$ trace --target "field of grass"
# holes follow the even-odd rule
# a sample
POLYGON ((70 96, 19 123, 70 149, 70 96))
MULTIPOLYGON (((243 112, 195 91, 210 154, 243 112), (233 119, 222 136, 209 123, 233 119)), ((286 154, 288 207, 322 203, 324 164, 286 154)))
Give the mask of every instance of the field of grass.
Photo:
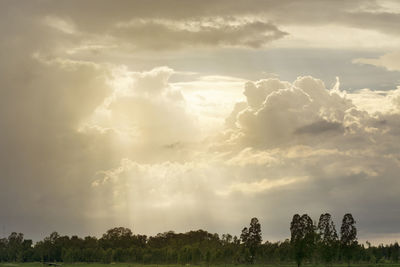
MULTIPOLYGON (((214 267, 212 266, 219 267, 296 267, 296 265, 285 264, 279 265, 256 265, 258 264, 250 265, 232 265, 228 264, 214 265, 166 265, 168 264, 162 265, 149 264, 147 265, 138 264, 120 263, 103 264, 99 263, 83 263, 65 264, 61 263, 62 267, 180 267, 184 266, 197 267, 214 267)), ((0 267, 39 267, 48 266, 40 263, 0 263, 0 267)), ((352 267, 377 267, 381 266, 386 267, 400 267, 400 264, 351 264, 352 267)), ((329 267, 347 267, 347 264, 334 264, 329 267)), ((305 264, 304 267, 322 267, 325 265, 313 265, 305 264)))

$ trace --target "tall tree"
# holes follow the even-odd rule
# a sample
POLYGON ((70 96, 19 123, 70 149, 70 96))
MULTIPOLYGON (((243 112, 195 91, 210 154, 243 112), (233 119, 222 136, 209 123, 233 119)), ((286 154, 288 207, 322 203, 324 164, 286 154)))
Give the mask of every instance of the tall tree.
POLYGON ((247 227, 244 227, 242 230, 240 237, 242 243, 245 244, 246 244, 249 237, 249 231, 247 227))
POLYGON ((352 214, 348 213, 344 215, 342 222, 340 234, 341 234, 340 240, 341 250, 343 255, 346 259, 348 263, 349 267, 352 256, 352 253, 356 247, 357 245, 357 230, 355 226, 356 222, 353 217, 352 214))
POLYGON ((338 237, 336 229, 331 216, 328 212, 320 216, 317 229, 318 231, 318 250, 321 257, 325 263, 331 263, 334 259, 337 252, 338 244, 338 237))
POLYGON ((394 263, 398 263, 399 259, 400 247, 398 243, 399 242, 395 242, 393 246, 392 245, 392 249, 391 258, 394 263))
POLYGON ((293 251, 294 257, 298 267, 301 266, 304 259, 311 256, 314 248, 315 242, 315 238, 314 225, 312 220, 306 213, 301 216, 298 214, 294 214, 290 227, 291 235, 291 243, 293 251))
POLYGON ((250 226, 249 228, 246 227, 242 229, 241 239, 245 247, 245 249, 247 249, 249 253, 249 257, 248 261, 251 263, 254 263, 257 251, 261 244, 262 240, 261 230, 261 226, 258 219, 254 217, 254 218, 251 219, 250 226))
POLYGON ((19 255, 23 246, 24 235, 21 233, 12 232, 8 238, 8 260, 11 261, 17 261, 17 258, 19 261, 19 255))

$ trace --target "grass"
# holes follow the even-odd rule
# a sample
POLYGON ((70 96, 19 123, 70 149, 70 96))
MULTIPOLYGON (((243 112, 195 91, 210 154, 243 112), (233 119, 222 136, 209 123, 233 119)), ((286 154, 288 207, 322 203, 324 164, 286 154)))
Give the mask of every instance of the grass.
MULTIPOLYGON (((63 267, 184 267, 188 266, 195 267, 214 267, 212 266, 221 267, 297 267, 293 264, 269 265, 253 264, 255 265, 233 265, 229 264, 211 265, 166 265, 168 264, 162 265, 151 264, 145 265, 141 264, 119 263, 104 264, 98 263, 81 263, 65 264, 61 263, 63 267)), ((48 265, 42 265, 42 263, 0 263, 0 267, 43 267, 48 265)), ((400 267, 400 264, 351 264, 352 267, 377 267, 381 266, 386 267, 400 267)), ((347 267, 347 264, 335 264, 329 267, 347 267)), ((313 265, 305 264, 304 267, 324 267, 324 265, 313 265)))

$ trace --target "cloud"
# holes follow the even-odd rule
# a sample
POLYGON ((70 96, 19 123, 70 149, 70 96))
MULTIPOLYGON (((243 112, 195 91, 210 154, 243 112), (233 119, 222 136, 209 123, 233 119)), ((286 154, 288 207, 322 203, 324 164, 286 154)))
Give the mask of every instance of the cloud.
POLYGON ((43 233, 63 222, 70 231, 74 228, 72 221, 79 220, 82 227, 81 231, 85 231, 87 225, 82 216, 82 210, 85 206, 84 196, 88 181, 84 177, 90 177, 99 165, 108 166, 110 161, 109 146, 113 133, 105 132, 79 133, 77 130, 82 121, 89 117, 95 109, 111 91, 108 81, 109 71, 108 67, 86 62, 80 62, 61 59, 44 59, 40 57, 19 56, 19 46, 8 50, 0 67, 2 75, 0 83, 2 97, 0 101, 0 128, 1 166, 3 178, 0 182, 2 190, 0 207, 7 230, 35 233, 43 233), (22 215, 30 220, 22 220, 22 215), (64 207, 61 213, 60 206, 64 207))
MULTIPOLYGON (((308 46, 332 47, 332 42, 336 46, 345 43, 353 47, 368 44, 372 35, 384 40, 385 46, 398 42, 398 24, 400 17, 398 12, 390 12, 384 3, 373 1, 338 1, 323 3, 314 0, 298 2, 294 1, 265 1, 253 0, 250 5, 247 1, 203 1, 199 3, 184 3, 174 0, 146 3, 122 0, 111 3, 107 1, 85 1, 85 3, 73 1, 58 1, 57 5, 48 0, 37 3, 18 3, 6 1, 2 3, 2 10, 7 10, 7 15, 2 17, 4 25, 13 25, 7 29, 1 29, 5 32, 19 28, 25 25, 40 25, 40 36, 44 32, 53 34, 65 40, 56 43, 59 51, 87 57, 97 58, 101 55, 114 56, 122 51, 129 53, 140 51, 163 51, 208 48, 232 47, 241 48, 259 48, 270 47, 275 41, 281 40, 277 45, 308 46), (328 42, 324 42, 327 38, 326 30, 338 32, 328 42), (24 19, 14 23, 15 17, 22 13, 24 19), (310 31, 318 29, 317 34, 310 35, 310 31), (295 38, 286 40, 287 35, 295 38), (393 38, 385 40, 389 34, 393 38), (382 34, 374 35, 374 31, 382 34), (333 23, 335 28, 329 28, 333 23), (179 6, 179 11, 174 7, 179 6)), ((395 10, 396 4, 390 9, 395 10)))
POLYGON ((184 47, 244 47, 257 48, 265 46, 272 41, 284 37, 287 33, 280 30, 271 23, 260 21, 236 20, 210 18, 206 18, 201 20, 178 21, 164 20, 135 20, 128 23, 119 24, 112 34, 134 48, 132 49, 142 49, 169 50, 184 47))
POLYGON ((388 53, 381 56, 377 58, 358 58, 354 60, 353 59, 353 63, 358 64, 362 64, 371 65, 379 67, 383 67, 389 71, 400 71, 400 52, 391 52, 393 53, 388 53))
POLYGON ((258 109, 265 100, 266 98, 271 92, 276 91, 280 89, 285 89, 289 87, 291 85, 288 83, 282 82, 277 79, 266 79, 268 80, 263 80, 256 83, 254 83, 250 82, 246 83, 245 90, 243 94, 246 96, 249 106, 254 109, 258 109))
POLYGON ((400 92, 399 88, 391 90, 379 91, 381 90, 373 90, 365 88, 366 89, 356 90, 357 91, 347 93, 347 97, 352 100, 353 103, 360 109, 366 111, 371 114, 379 112, 386 113, 394 113, 398 112, 399 108, 398 101, 398 96, 400 92))
POLYGON ((321 120, 321 121, 314 122, 308 125, 303 126, 295 130, 295 134, 312 134, 316 135, 328 132, 333 132, 343 133, 344 131, 342 124, 337 122, 330 122, 325 120, 321 120))
MULTIPOLYGON (((31 3, 22 5, 17 3, 4 2, 2 10, 8 10, 9 14, 20 13, 26 13, 26 20, 44 31, 56 36, 75 41, 57 42, 59 52, 66 51, 71 54, 78 54, 82 56, 91 56, 105 53, 109 55, 122 50, 126 52, 162 50, 175 50, 183 48, 204 47, 235 47, 258 48, 267 46, 270 42, 282 38, 287 34, 270 21, 249 17, 222 16, 217 14, 196 16, 194 11, 196 4, 187 6, 188 14, 182 17, 176 15, 175 9, 170 7, 176 5, 183 6, 183 3, 171 1, 167 6, 162 3, 153 3, 163 9, 164 15, 136 1, 129 2, 123 1, 112 4, 100 1, 92 2, 85 13, 81 13, 81 8, 86 9, 86 5, 91 2, 75 4, 63 1, 56 5, 47 0, 37 4, 31 3), (122 12, 123 8, 130 12, 122 12), (118 5, 118 12, 114 9, 118 5)), ((28 22, 22 21, 13 24, 14 16, 6 16, 1 19, 15 29, 28 22)))
POLYGON ((169 80, 174 71, 167 67, 159 67, 149 71, 139 72, 131 72, 124 68, 120 68, 117 72, 116 77, 115 90, 97 109, 86 123, 100 127, 113 129, 123 140, 123 145, 120 149, 126 151, 127 155, 138 157, 142 159, 149 157, 157 158, 161 155, 153 152, 169 148, 174 149, 176 144, 184 146, 190 143, 196 142, 203 137, 200 128, 196 125, 197 119, 196 114, 190 113, 186 107, 187 104, 181 92, 170 85, 169 80))
POLYGON ((275 189, 278 187, 283 187, 294 183, 301 182, 302 182, 308 178, 306 177, 297 177, 293 178, 283 178, 276 180, 271 181, 267 179, 263 179, 259 181, 255 182, 247 183, 239 183, 233 184, 229 187, 228 191, 225 191, 219 192, 219 194, 226 195, 230 194, 234 192, 240 192, 244 194, 252 194, 266 192, 264 191, 275 189))
POLYGON ((238 142, 243 142, 249 145, 256 144, 259 146, 272 147, 291 142, 299 142, 303 137, 297 134, 312 133, 322 135, 327 134, 331 130, 338 129, 340 134, 341 124, 345 116, 345 110, 349 109, 353 106, 350 101, 341 97, 335 92, 330 92, 326 90, 322 81, 308 77, 300 77, 292 84, 285 82, 281 82, 275 79, 270 79, 254 83, 247 83, 245 93, 247 97, 248 107, 237 114, 237 123, 240 132, 244 133, 239 137, 238 142), (258 90, 262 94, 254 95, 249 93, 250 90, 258 90))
MULTIPOLYGON (((346 143, 353 138, 362 140, 380 138, 379 134, 384 132, 381 126, 377 126, 383 121, 387 122, 387 118, 397 116, 399 111, 396 105, 398 89, 386 92, 381 97, 388 103, 392 103, 391 108, 381 107, 380 112, 375 115, 368 113, 354 104, 351 99, 355 99, 358 104, 368 97, 378 99, 379 92, 373 94, 367 90, 347 94, 336 88, 330 90, 326 89, 322 81, 308 76, 299 78, 291 84, 286 82, 280 82, 275 79, 270 79, 246 84, 244 93, 247 97, 247 106, 241 103, 229 117, 232 122, 227 126, 231 128, 231 132, 227 138, 227 144, 235 144, 240 147, 247 146, 259 148, 272 148, 284 146, 317 144, 323 140, 328 145, 338 146, 346 143), (258 90, 259 94, 249 94, 249 89, 258 90), (270 84, 280 84, 285 86, 269 87, 270 84), (370 135, 374 130, 377 135, 370 135), (232 121, 236 116, 236 122, 232 121)), ((389 126, 396 128, 396 123, 389 126)), ((375 107, 376 112, 380 108, 375 107)))
POLYGON ((57 5, 49 1, 43 1, 37 8, 30 8, 36 12, 39 8, 45 12, 52 12, 61 17, 72 16, 84 30, 93 30, 106 29, 116 21, 125 22, 133 18, 151 18, 183 20, 192 18, 224 16, 228 17, 249 16, 265 16, 272 20, 288 23, 315 24, 327 24, 333 21, 360 27, 364 26, 382 29, 389 28, 395 32, 395 23, 398 18, 398 7, 395 3, 389 6, 386 1, 380 2, 371 0, 365 1, 338 1, 323 3, 316 0, 311 0, 299 2, 295 1, 272 1, 254 0, 250 2, 243 0, 232 2, 228 0, 206 1, 199 3, 185 3, 175 0, 170 0, 161 2, 151 1, 145 4, 140 1, 119 1, 115 4, 111 4, 104 0, 98 1, 87 1, 83 3, 76 1, 61 1, 57 5), (311 14, 310 10, 318 11, 319 15, 311 14), (385 19, 379 19, 385 15, 385 19), (99 16, 102 20, 98 21, 99 16))

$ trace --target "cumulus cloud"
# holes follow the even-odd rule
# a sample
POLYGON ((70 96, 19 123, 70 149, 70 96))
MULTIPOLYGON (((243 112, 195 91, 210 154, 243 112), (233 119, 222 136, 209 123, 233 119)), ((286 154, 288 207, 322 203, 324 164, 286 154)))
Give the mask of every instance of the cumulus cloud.
POLYGON ((249 144, 256 144, 268 147, 278 146, 284 143, 295 142, 302 138, 305 133, 317 135, 327 134, 335 130, 341 132, 344 124, 345 110, 352 108, 352 102, 341 97, 335 92, 330 92, 326 90, 322 81, 314 79, 311 77, 300 77, 292 84, 274 79, 270 79, 254 83, 247 83, 244 94, 247 96, 248 107, 237 114, 237 123, 242 134, 239 141, 249 144))
POLYGON ((88 124, 111 129, 118 133, 122 141, 120 149, 132 156, 154 160, 162 156, 164 151, 169 151, 167 156, 170 160, 171 152, 178 146, 184 146, 198 141, 203 137, 200 129, 197 125, 197 119, 196 115, 189 112, 186 107, 186 102, 181 92, 170 85, 168 80, 174 72, 172 69, 165 67, 160 67, 149 71, 141 72, 130 72, 123 68, 118 70, 116 76, 118 80, 123 76, 122 80, 125 81, 121 84, 114 84, 115 90, 93 114, 91 119, 87 122, 88 124), (159 154, 154 152, 159 150, 159 154))
MULTIPOLYGON (((255 83, 250 82, 246 84, 244 93, 247 98, 247 106, 241 102, 239 106, 235 106, 234 112, 228 117, 231 121, 236 117, 236 122, 228 124, 231 133, 227 139, 227 144, 234 144, 240 147, 273 148, 284 146, 301 145, 320 145, 323 140, 325 146, 343 146, 350 145, 349 139, 363 141, 380 139, 385 130, 380 125, 387 125, 388 119, 397 116, 399 111, 397 106, 398 89, 381 93, 382 101, 392 104, 390 110, 386 107, 374 108, 375 112, 366 112, 364 107, 359 107, 352 102, 353 98, 357 104, 370 97, 378 98, 379 92, 375 92, 371 97, 371 91, 363 90, 347 94, 336 87, 330 90, 326 89, 324 83, 320 80, 308 76, 300 77, 292 83, 284 82, 274 79, 263 80, 255 83), (249 94, 250 89, 259 93, 257 94, 249 94)), ((387 127, 396 128, 396 122, 387 127)))

